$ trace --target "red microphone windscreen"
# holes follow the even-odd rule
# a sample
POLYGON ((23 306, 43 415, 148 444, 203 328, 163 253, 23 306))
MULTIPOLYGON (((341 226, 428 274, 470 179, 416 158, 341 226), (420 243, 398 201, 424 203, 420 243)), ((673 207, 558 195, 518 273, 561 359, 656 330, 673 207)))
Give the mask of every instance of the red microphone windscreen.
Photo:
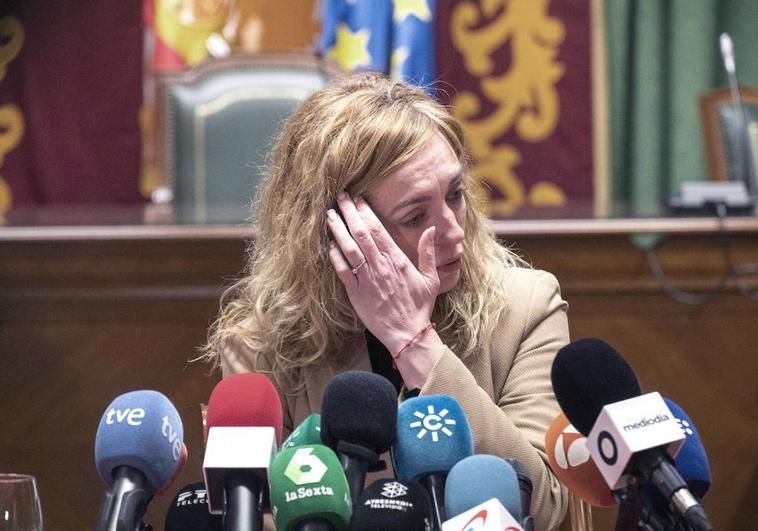
POLYGON ((280 398, 273 384, 265 375, 257 373, 241 373, 227 377, 217 384, 210 395, 207 410, 207 429, 214 427, 273 427, 275 431, 277 444, 281 443, 282 434, 283 416, 280 398))
POLYGON ((609 488, 590 456, 586 443, 586 439, 568 420, 562 411, 556 418, 547 431, 545 437, 545 446, 550 466, 557 477, 567 488, 581 499, 593 506, 606 507, 615 505, 615 501, 609 488))

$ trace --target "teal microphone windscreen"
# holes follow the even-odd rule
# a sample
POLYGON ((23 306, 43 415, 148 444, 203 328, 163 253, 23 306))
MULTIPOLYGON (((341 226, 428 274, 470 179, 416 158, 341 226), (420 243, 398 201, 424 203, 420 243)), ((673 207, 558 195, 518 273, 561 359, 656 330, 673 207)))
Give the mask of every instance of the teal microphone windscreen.
POLYGON ((428 395, 408 399, 400 405, 397 415, 397 440, 392 452, 393 465, 398 479, 409 480, 417 480, 430 474, 446 473, 460 460, 473 455, 474 451, 472 433, 466 417, 459 403, 451 397, 444 395, 428 395))
POLYGON ((125 393, 115 398, 104 412, 97 429, 95 445, 95 460, 98 473, 105 484, 110 488, 114 482, 114 472, 120 467, 126 466, 141 472, 145 479, 145 488, 148 493, 154 494, 171 481, 178 466, 182 463, 183 427, 179 413, 169 399, 159 392, 150 390, 141 390, 125 393))
POLYGON ((468 457, 455 464, 448 474, 445 484, 445 505, 448 518, 453 518, 492 498, 496 498, 517 521, 522 522, 521 498, 517 475, 514 469, 507 461, 497 456, 480 454, 468 457))

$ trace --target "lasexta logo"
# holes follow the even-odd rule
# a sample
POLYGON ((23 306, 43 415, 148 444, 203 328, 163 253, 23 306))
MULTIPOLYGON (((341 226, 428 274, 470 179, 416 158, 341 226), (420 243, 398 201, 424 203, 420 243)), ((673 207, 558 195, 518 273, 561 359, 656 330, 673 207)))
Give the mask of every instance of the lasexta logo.
POLYGON ((327 472, 327 467, 313 452, 313 448, 301 448, 294 453, 285 471, 284 475, 297 485, 319 482, 327 472))

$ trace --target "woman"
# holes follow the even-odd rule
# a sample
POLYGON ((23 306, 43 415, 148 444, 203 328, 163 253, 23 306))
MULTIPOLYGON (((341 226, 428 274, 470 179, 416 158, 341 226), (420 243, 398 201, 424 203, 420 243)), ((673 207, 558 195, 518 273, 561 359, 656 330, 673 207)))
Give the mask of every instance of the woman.
POLYGON ((269 374, 282 395, 286 432, 320 407, 323 389, 332 375, 349 369, 376 370, 422 394, 447 394, 459 401, 471 424, 476 452, 517 458, 527 466, 534 486, 532 510, 537 530, 557 526, 565 513, 566 493, 548 468, 544 448, 544 433, 559 411, 550 383, 550 368, 556 351, 569 341, 565 305, 554 276, 529 269, 485 230, 485 218, 476 205, 462 131, 448 112, 419 88, 392 82, 375 73, 349 76, 309 96, 288 121, 273 150, 271 167, 257 204, 259 235, 250 256, 248 275, 232 288, 233 299, 222 303, 222 312, 212 331, 205 357, 221 366, 224 375, 254 370, 269 374), (372 342, 384 347, 378 356, 372 342))

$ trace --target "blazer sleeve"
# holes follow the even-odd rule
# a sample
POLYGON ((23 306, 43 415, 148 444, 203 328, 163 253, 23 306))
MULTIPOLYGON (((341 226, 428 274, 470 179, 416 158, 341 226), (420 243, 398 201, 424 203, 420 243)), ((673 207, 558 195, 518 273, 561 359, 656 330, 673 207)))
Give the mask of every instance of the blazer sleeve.
POLYGON ((494 372, 508 364, 497 364, 494 357, 516 350, 507 376, 493 374, 493 382, 504 381, 503 389, 494 389, 495 396, 491 397, 478 383, 468 367, 447 347, 431 372, 420 394, 445 394, 453 397, 460 403, 471 425, 476 452, 518 459, 526 466, 533 484, 531 514, 535 521, 535 529, 551 529, 558 526, 564 517, 568 504, 567 492, 549 468, 544 445, 544 434, 560 410, 553 394, 550 373, 552 362, 558 350, 568 342, 567 304, 561 297, 558 283, 553 275, 543 272, 532 272, 537 276, 530 294, 518 293, 524 300, 514 301, 513 305, 529 303, 519 321, 508 323, 504 341, 519 341, 515 347, 502 348, 495 337, 491 347, 491 361, 494 372))

